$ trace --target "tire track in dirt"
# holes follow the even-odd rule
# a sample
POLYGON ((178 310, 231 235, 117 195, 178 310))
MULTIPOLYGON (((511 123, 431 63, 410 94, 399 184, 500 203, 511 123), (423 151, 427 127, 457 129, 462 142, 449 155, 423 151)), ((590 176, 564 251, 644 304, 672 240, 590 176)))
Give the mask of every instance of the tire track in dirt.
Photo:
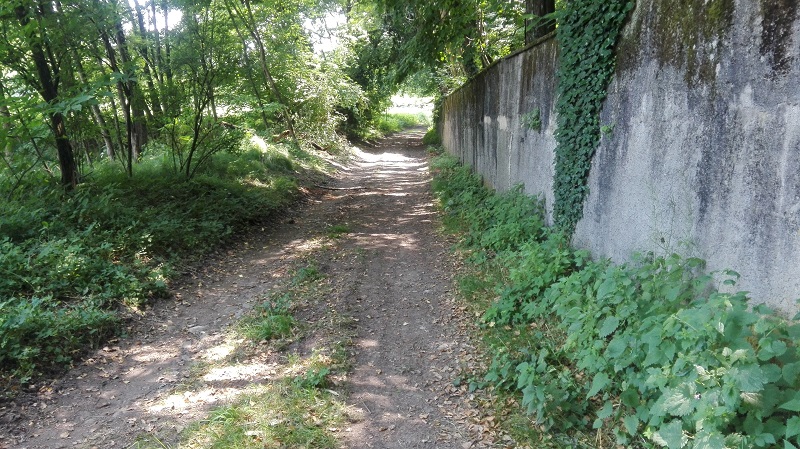
POLYGON ((357 321, 354 368, 347 381, 351 405, 360 410, 363 420, 354 424, 346 435, 347 448, 462 448, 483 446, 479 435, 465 423, 464 402, 459 390, 453 387, 452 381, 458 374, 458 354, 468 346, 454 326, 454 309, 451 274, 454 270, 443 238, 437 234, 438 216, 430 190, 430 177, 425 147, 421 144, 422 131, 402 133, 386 139, 376 148, 362 152, 341 187, 358 183, 362 189, 345 194, 343 219, 352 230, 341 246, 346 251, 363 254, 361 266, 335 275, 336 279, 351 283, 350 296, 343 301, 349 315, 357 321))

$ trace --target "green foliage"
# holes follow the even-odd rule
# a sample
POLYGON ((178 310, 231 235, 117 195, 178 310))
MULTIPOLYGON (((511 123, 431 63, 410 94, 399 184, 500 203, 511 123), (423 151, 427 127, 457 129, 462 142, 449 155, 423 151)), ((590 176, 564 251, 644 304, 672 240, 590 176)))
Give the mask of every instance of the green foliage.
POLYGON ((258 342, 284 338, 291 336, 296 326, 296 321, 290 312, 291 300, 289 294, 283 294, 266 301, 256 308, 251 315, 241 321, 242 334, 251 341, 258 342))
POLYGON ((12 369, 20 382, 26 382, 33 375, 72 361, 77 354, 81 354, 87 344, 97 344, 115 332, 118 320, 114 314, 90 302, 64 306, 51 297, 33 297, 29 298, 10 298, 0 301, 0 363, 6 370, 12 369))
MULTIPOLYGON (((262 222, 274 211, 290 203, 296 191, 296 182, 282 169, 275 173, 265 162, 269 153, 250 149, 236 154, 226 152, 217 154, 190 180, 172 170, 168 159, 153 150, 131 179, 118 166, 97 163, 91 177, 67 195, 35 183, 37 178, 30 178, 20 191, 37 192, 32 195, 19 195, 0 201, 0 231, 4 237, 0 241, 0 363, 2 374, 14 376, 18 381, 69 363, 85 348, 95 345, 117 331, 115 309, 141 306, 152 298, 166 295, 169 281, 183 264, 189 264, 248 227, 262 222)), ((278 329, 286 323, 274 323, 278 329)))
POLYGON ((346 224, 338 224, 330 226, 326 229, 326 233, 329 238, 340 238, 341 236, 350 232, 350 227, 346 224))
POLYGON ((377 121, 377 127, 380 132, 384 134, 388 134, 401 131, 402 130, 416 126, 427 124, 428 121, 424 114, 400 113, 388 113, 379 117, 377 121))
MULTIPOLYGON (((194 449, 206 448, 211 449, 238 448, 256 449, 285 447, 319 449, 332 449, 340 447, 335 430, 346 423, 346 406, 338 401, 333 393, 324 389, 290 383, 269 383, 252 389, 232 404, 215 409, 208 418, 189 426, 183 434, 179 447, 194 449)), ((143 447, 161 447, 157 442, 150 444, 142 443, 143 447)))
POLYGON ((313 367, 309 369, 302 375, 295 377, 293 381, 296 385, 305 388, 322 388, 328 386, 330 383, 329 376, 331 372, 330 368, 324 366, 319 367, 313 367))
POLYGON ((319 270, 317 266, 313 264, 309 264, 309 265, 302 267, 295 272, 291 282, 292 285, 296 287, 316 281, 323 278, 324 276, 319 270))
POLYGON ((542 203, 524 195, 520 186, 500 195, 492 195, 483 187, 479 177, 471 172, 468 167, 460 166, 455 158, 447 155, 436 159, 431 168, 437 175, 434 181, 434 187, 448 214, 448 218, 455 218, 469 227, 463 244, 476 250, 475 258, 482 259, 506 251, 521 244, 531 238, 543 238, 544 212, 542 203))
POLYGON ((196 112, 196 115, 187 114, 174 118, 162 131, 166 139, 170 152, 174 169, 180 173, 184 173, 187 178, 191 178, 206 164, 210 161, 214 154, 238 148, 243 137, 243 133, 240 129, 227 127, 217 124, 209 123, 207 118, 200 112, 196 112))
POLYGON ((458 71, 472 76, 495 60, 524 45, 524 5, 516 2, 492 1, 462 2, 451 1, 439 2, 427 2, 415 0, 404 2, 381 1, 378 13, 386 35, 394 39, 394 47, 398 49, 401 59, 397 61, 399 74, 404 78, 426 67, 434 67, 449 63, 452 71, 458 71))
POLYGON ((378 139, 390 134, 395 133, 415 126, 426 125, 430 122, 424 113, 386 113, 375 117, 371 122, 363 122, 360 128, 352 131, 356 137, 363 140, 367 140, 378 139))
POLYGON ((525 203, 504 195, 493 196, 449 157, 436 160, 437 176, 434 185, 449 218, 458 220, 464 234, 461 245, 474 255, 470 258, 501 274, 498 285, 488 292, 495 298, 480 319, 493 360, 482 381, 473 381, 473 387, 490 385, 520 394, 522 405, 544 429, 567 434, 599 432, 624 447, 795 447, 800 444, 800 349, 800 324, 780 318, 763 306, 749 307, 746 294, 719 291, 717 282, 733 287, 737 274, 729 271, 705 275, 703 260, 673 256, 640 255, 628 264, 616 265, 606 261, 591 261, 587 252, 570 249, 563 234, 532 224, 525 214, 512 214, 503 226, 485 217, 506 214, 509 205, 525 203), (520 218, 529 225, 512 226, 520 218))
POLYGON ((240 322, 240 329, 245 338, 255 342, 285 339, 293 335, 297 326, 297 321, 292 314, 292 308, 295 303, 303 299, 313 285, 324 277, 316 265, 312 263, 301 267, 294 271, 289 283, 290 288, 285 291, 278 291, 269 297, 240 322))
POLYGON ((423 144, 428 145, 441 145, 441 138, 438 133, 435 127, 431 127, 424 135, 422 140, 423 144))
POLYGON ((529 129, 540 133, 542 123, 541 121, 540 108, 535 108, 527 113, 522 115, 521 119, 524 126, 529 129))
POLYGON ((582 215, 584 198, 588 192, 586 181, 590 170, 592 157, 600 138, 599 116, 606 93, 606 87, 615 70, 615 57, 614 48, 628 12, 635 6, 632 0, 597 1, 591 0, 578 0, 565 3, 558 14, 557 34, 560 47, 558 77, 558 99, 556 105, 557 117, 554 190, 555 194, 554 213, 555 224, 567 234, 571 234, 582 215))

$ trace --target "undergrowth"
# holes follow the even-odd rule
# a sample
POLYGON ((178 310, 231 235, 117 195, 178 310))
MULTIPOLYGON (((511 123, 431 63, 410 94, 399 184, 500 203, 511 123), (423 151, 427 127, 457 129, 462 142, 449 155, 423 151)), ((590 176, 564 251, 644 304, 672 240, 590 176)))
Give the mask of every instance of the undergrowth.
POLYGON ((12 389, 35 376, 67 365, 86 349, 119 332, 120 311, 139 308, 152 298, 165 295, 170 281, 187 266, 199 262, 201 257, 252 225, 264 223, 269 216, 292 202, 298 190, 293 161, 287 153, 274 147, 260 149, 244 145, 240 149, 219 153, 192 179, 188 180, 172 168, 166 154, 153 151, 151 156, 138 164, 133 177, 128 177, 120 167, 111 163, 96 163, 93 170, 73 192, 66 194, 32 176, 26 185, 0 201, 0 386, 12 389))
POLYGON ((800 324, 780 317, 764 306, 750 306, 746 293, 733 291, 738 274, 730 271, 706 273, 702 259, 644 254, 621 266, 605 260, 593 260, 587 252, 571 248, 563 235, 545 226, 541 204, 518 189, 497 196, 483 187, 479 177, 446 155, 432 164, 436 176, 433 185, 444 210, 446 227, 462 236, 460 246, 475 269, 460 285, 473 301, 484 302, 480 323, 491 362, 487 372, 473 379, 472 388, 493 388, 518 396, 521 407, 529 416, 529 433, 516 429, 514 434, 533 447, 783 448, 800 447, 800 348, 800 324))

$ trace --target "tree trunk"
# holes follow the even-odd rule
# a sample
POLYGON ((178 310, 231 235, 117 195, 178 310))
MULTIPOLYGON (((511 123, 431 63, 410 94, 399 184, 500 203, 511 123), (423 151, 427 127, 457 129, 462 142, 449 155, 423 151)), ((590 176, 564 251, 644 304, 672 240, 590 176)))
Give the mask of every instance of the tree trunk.
MULTIPOLYGON (((167 0, 162 0, 162 9, 164 16, 164 21, 165 25, 164 30, 164 55, 163 68, 164 68, 167 81, 167 86, 171 95, 174 95, 174 83, 171 65, 171 45, 169 37, 169 31, 170 33, 168 22, 169 4, 167 0)), ((177 111, 177 107, 172 109, 177 111)))
MULTIPOLYGON (((145 115, 144 111, 145 107, 141 92, 136 82, 131 79, 126 82, 126 88, 124 91, 128 100, 127 104, 132 118, 132 122, 128 127, 129 132, 133 133, 129 140, 131 144, 130 151, 133 159, 138 160, 143 147, 147 142, 147 129, 145 115)), ((127 40, 121 22, 118 17, 115 24, 116 32, 116 41, 123 67, 133 70, 133 66, 131 58, 127 48, 127 40)), ((136 75, 134 72, 126 75, 136 75)), ((130 163, 131 157, 128 158, 130 163)))
POLYGON ((7 159, 12 156, 13 145, 12 142, 12 137, 10 133, 12 129, 11 114, 6 102, 5 93, 5 88, 0 79, 0 117, 3 117, 2 126, 6 133, 6 144, 3 151, 7 159))
POLYGON ((248 52, 248 46, 245 38, 241 33, 237 26, 236 30, 242 43, 242 51, 244 63, 247 68, 249 75, 247 78, 252 89, 257 101, 257 105, 259 106, 260 116, 265 127, 265 131, 269 129, 269 121, 265 109, 264 101, 258 85, 256 83, 251 64, 248 52))
MULTIPOLYGON (((99 129, 106 149, 106 155, 110 160, 114 160, 115 156, 115 151, 111 136, 108 130, 108 127, 99 107, 97 104, 92 104, 90 108, 92 113, 92 116, 96 125, 99 129)), ((80 82, 85 85, 87 84, 87 80, 83 66, 76 54, 76 59, 75 59, 77 74, 80 82)))
MULTIPOLYGON (((63 115, 59 112, 51 110, 48 115, 55 140, 61 173, 61 183, 67 190, 71 190, 77 185, 79 178, 77 167, 74 156, 74 151, 68 137, 63 115)), ((31 50, 38 80, 40 85, 38 86, 40 94, 47 104, 52 104, 58 100, 58 89, 54 75, 58 72, 57 67, 50 67, 46 54, 52 54, 46 39, 42 39, 38 36, 28 36, 28 44, 31 50)), ((30 21, 27 9, 22 6, 17 6, 14 11, 21 26, 26 27, 30 21)), ((46 8, 40 10, 45 13, 46 8)))
POLYGON ((144 21, 143 8, 139 5, 138 0, 133 1, 135 9, 136 22, 138 25, 139 33, 143 42, 139 47, 139 52, 145 62, 143 70, 145 78, 148 88, 152 106, 153 115, 161 116, 163 112, 159 93, 155 86, 154 77, 152 72, 155 71, 155 58, 152 54, 156 53, 148 48, 146 38, 150 34, 145 28, 144 21))
MULTIPOLYGON (((256 27, 254 17, 251 9, 249 0, 243 0, 246 10, 246 17, 242 17, 242 13, 237 11, 248 32, 256 45, 259 57, 259 62, 264 76, 271 91, 280 104, 284 106, 281 112, 289 131, 296 146, 300 146, 295 130, 294 121, 292 117, 291 110, 281 94, 273 77, 267 63, 266 48, 256 27)), ((231 18, 236 25, 236 18, 234 13, 230 4, 226 2, 225 4, 231 18)))
MULTIPOLYGON (((526 26, 525 43, 528 44, 554 31, 556 25, 554 21, 543 22, 534 18, 535 25, 529 29, 527 29, 531 24, 531 19, 526 20, 526 26)), ((555 11, 555 0, 526 0, 526 14, 532 14, 539 18, 543 17, 555 11)))
MULTIPOLYGON (((132 175, 132 164, 134 151, 133 148, 133 127, 130 102, 131 93, 128 90, 130 85, 122 80, 118 80, 116 84, 118 96, 123 113, 125 123, 126 137, 125 146, 127 155, 125 167, 128 175, 132 175)), ((107 32, 101 31, 101 38, 103 41, 109 61, 109 65, 112 71, 120 73, 120 68, 117 62, 116 54, 107 32)))

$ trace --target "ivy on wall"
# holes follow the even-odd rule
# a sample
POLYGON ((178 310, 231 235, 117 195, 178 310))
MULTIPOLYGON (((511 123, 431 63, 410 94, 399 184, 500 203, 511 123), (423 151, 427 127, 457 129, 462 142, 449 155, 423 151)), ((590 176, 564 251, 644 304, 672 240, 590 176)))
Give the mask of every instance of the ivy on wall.
POLYGON ((591 161, 601 135, 599 117, 608 84, 615 69, 615 59, 614 48, 628 12, 634 7, 634 0, 573 0, 565 3, 559 15, 557 34, 561 49, 560 54, 558 97, 556 105, 557 118, 554 191, 555 195, 554 218, 556 226, 570 235, 574 232, 575 226, 582 215, 584 198, 588 192, 587 179, 591 165, 591 161))

